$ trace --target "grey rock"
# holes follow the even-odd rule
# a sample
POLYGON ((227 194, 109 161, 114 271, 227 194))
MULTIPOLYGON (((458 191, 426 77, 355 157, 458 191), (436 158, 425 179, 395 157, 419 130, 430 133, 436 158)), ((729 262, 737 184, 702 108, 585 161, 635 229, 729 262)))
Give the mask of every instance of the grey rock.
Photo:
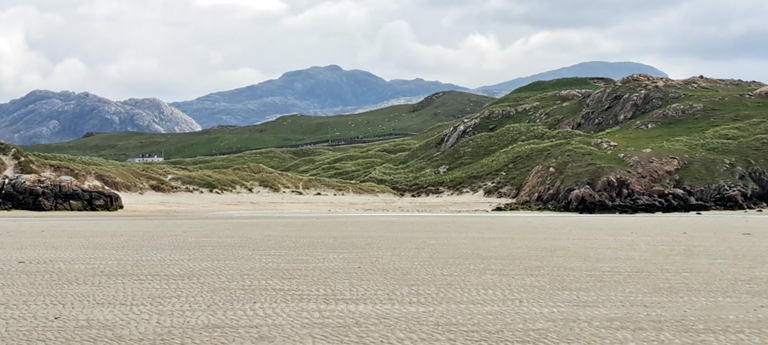
POLYGON ((618 144, 610 140, 606 139, 596 139, 594 140, 593 140, 592 144, 604 150, 610 149, 618 147, 618 144))

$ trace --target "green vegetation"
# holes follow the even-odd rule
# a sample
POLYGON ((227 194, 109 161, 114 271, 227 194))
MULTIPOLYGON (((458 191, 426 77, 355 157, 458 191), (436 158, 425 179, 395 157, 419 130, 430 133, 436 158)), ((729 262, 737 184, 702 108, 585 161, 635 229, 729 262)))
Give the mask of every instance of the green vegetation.
POLYGON ((38 172, 32 165, 27 154, 18 147, 0 142, 0 157, 0 168, 0 176, 6 169, 10 168, 9 164, 14 164, 14 172, 21 174, 32 174, 38 172))
POLYGON ((262 188, 277 192, 288 190, 303 194, 305 190, 310 191, 324 190, 336 193, 375 194, 383 194, 392 193, 391 189, 368 183, 355 183, 346 181, 314 177, 301 176, 290 173, 277 171, 256 163, 247 163, 236 166, 214 168, 203 166, 197 167, 160 164, 130 164, 89 157, 80 157, 52 154, 33 154, 32 163, 41 171, 51 171, 61 175, 71 176, 82 182, 97 181, 114 190, 136 192, 149 189, 159 192, 173 192, 184 191, 188 192, 203 191, 213 192, 220 191, 230 192, 237 191, 252 191, 256 188, 262 188))
POLYGON ((286 116, 259 125, 243 127, 216 128, 194 133, 172 134, 127 133, 99 134, 64 143, 32 146, 24 148, 30 152, 53 153, 81 156, 92 156, 121 161, 137 156, 142 153, 164 153, 167 159, 189 158, 201 156, 219 155, 273 147, 282 147, 326 141, 330 139, 355 138, 360 137, 367 138, 395 133, 408 133, 417 134, 437 124, 458 119, 473 114, 493 100, 487 97, 457 92, 445 92, 430 96, 417 105, 399 105, 359 114, 324 117, 296 115, 286 116))
MULTIPOLYGON (((157 165, 131 165, 98 159, 36 153, 33 158, 37 166, 51 165, 60 171, 82 172, 119 187, 123 184, 136 188, 147 186, 161 191, 193 185, 197 188, 227 190, 260 186, 276 190, 280 188, 306 190, 312 187, 359 192, 393 191, 418 195, 448 192, 484 191, 490 195, 515 195, 536 168, 548 170, 546 184, 566 186, 587 183, 594 184, 604 177, 629 169, 626 157, 651 158, 680 157, 685 164, 677 173, 680 183, 699 185, 727 181, 748 183, 741 172, 754 167, 768 167, 768 99, 747 96, 760 85, 753 83, 707 79, 673 82, 667 80, 629 81, 621 85, 601 80, 568 79, 534 84, 517 91, 461 120, 449 122, 418 120, 419 135, 402 140, 355 146, 259 150, 235 155, 172 160, 157 165), (609 107, 596 115, 589 112, 588 100, 592 92, 606 92, 608 99, 625 100, 649 90, 665 96, 646 111, 639 110, 606 130, 591 132, 557 129, 568 123, 582 121, 587 114, 596 126, 613 123, 615 111, 609 107), (617 143, 616 147, 598 147, 593 140, 605 138, 617 143), (457 135, 458 141, 447 149, 443 144, 446 137, 457 135), (702 105, 688 112, 672 111, 688 105, 702 105), (578 98, 561 91, 580 90, 578 98), (459 123, 469 128, 462 132, 459 123)), ((292 128, 285 117, 261 129, 286 133, 292 128)), ((397 110, 390 119, 409 119, 397 110)), ((350 124, 340 135, 354 133, 350 124)), ((318 118, 324 121, 339 121, 332 118, 318 118)), ((326 123, 314 125, 322 128, 326 123)))

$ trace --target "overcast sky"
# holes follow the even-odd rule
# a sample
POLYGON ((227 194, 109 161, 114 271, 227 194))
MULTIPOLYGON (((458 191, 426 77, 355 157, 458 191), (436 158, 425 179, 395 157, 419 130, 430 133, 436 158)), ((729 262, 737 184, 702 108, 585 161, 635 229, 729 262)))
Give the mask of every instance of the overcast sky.
POLYGON ((650 64, 678 78, 700 75, 768 81, 768 0, 340 0, 0 0, 0 103, 21 96, 34 89, 88 91, 114 99, 134 97, 157 97, 170 101, 191 99, 212 92, 240 87, 279 77, 283 72, 315 66, 338 64, 346 69, 365 69, 387 79, 420 77, 474 88, 590 60, 635 61, 650 64))

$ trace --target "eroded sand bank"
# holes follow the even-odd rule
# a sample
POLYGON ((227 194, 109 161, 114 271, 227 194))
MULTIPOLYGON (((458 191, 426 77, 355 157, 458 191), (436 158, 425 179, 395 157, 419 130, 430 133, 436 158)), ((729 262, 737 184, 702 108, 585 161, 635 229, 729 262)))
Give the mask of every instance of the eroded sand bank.
POLYGON ((672 343, 695 344, 763 344, 768 342, 768 219, 753 213, 697 216, 616 216, 372 215, 349 215, 280 213, 194 214, 73 218, 62 214, 34 218, 23 212, 0 214, 0 344, 379 344, 510 344, 613 344, 672 343))

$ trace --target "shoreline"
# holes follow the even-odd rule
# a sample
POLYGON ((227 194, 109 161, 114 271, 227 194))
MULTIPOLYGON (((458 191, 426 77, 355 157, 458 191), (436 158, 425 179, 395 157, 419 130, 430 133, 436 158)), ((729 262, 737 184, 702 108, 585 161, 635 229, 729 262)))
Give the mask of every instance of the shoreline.
POLYGON ((567 212, 539 211, 522 210, 518 211, 494 211, 495 207, 513 201, 509 199, 486 198, 480 194, 454 195, 450 196, 402 197, 391 195, 302 195, 261 191, 256 193, 230 193, 218 194, 174 193, 168 194, 149 192, 143 194, 131 193, 120 193, 126 209, 114 212, 36 212, 15 210, 7 212, 0 212, 0 219, 50 217, 68 218, 72 217, 91 218, 120 218, 166 216, 184 216, 229 217, 240 218, 264 216, 430 216, 461 216, 528 217, 601 217, 605 218, 618 217, 624 218, 639 217, 759 217, 767 214, 758 210, 740 211, 716 211, 679 213, 597 214, 583 214, 567 212))

